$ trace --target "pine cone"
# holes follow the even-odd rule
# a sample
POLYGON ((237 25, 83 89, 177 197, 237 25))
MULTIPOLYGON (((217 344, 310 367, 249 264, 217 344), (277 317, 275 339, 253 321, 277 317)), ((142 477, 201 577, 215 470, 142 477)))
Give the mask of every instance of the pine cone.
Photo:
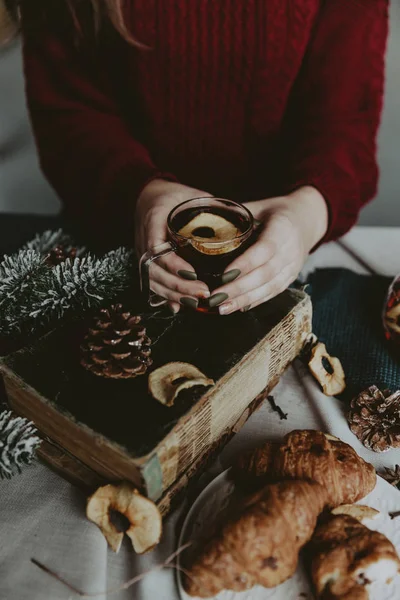
POLYGON ((54 248, 50 250, 45 259, 46 263, 50 266, 56 266, 61 263, 68 259, 68 258, 72 260, 76 257, 77 252, 76 248, 72 248, 68 249, 63 245, 59 245, 54 248))
POLYGON ((125 310, 121 304, 116 304, 107 309, 102 309, 93 326, 85 337, 81 348, 82 352, 81 365, 96 375, 110 378, 123 379, 131 378, 144 374, 152 363, 150 356, 151 352, 150 345, 151 341, 146 335, 146 329, 141 323, 141 316, 132 316, 130 312, 125 310))
POLYGON ((400 390, 394 393, 388 390, 380 391, 376 386, 372 386, 361 393, 351 401, 351 409, 348 415, 348 420, 352 431, 367 448, 377 452, 385 452, 392 448, 396 448, 400 447, 400 390))
POLYGON ((396 464, 393 470, 386 467, 384 468, 384 472, 379 473, 383 479, 385 479, 387 482, 396 487, 400 484, 400 466, 396 464))
POLYGON ((0 414, 0 478, 10 478, 17 472, 21 472, 22 467, 29 464, 34 460, 36 451, 41 441, 33 424, 25 418, 13 416, 12 412, 6 410, 0 414))

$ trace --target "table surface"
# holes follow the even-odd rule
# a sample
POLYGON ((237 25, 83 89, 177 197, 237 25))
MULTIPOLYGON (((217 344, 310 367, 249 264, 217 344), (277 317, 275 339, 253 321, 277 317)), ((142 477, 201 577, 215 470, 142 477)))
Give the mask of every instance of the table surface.
MULTIPOLYGON (((38 569, 29 559, 33 557, 50 567, 86 593, 97 593, 117 587, 124 582, 160 563, 175 550, 176 539, 187 507, 184 502, 181 508, 166 520, 162 544, 148 556, 136 557, 126 539, 118 555, 109 550, 101 532, 85 518, 85 498, 81 492, 39 463, 24 470, 22 474, 0 484, 0 600, 66 600, 80 597, 38 569)), ((325 397, 307 371, 296 361, 286 372, 274 392, 275 398, 284 411, 289 413, 288 419, 281 421, 266 403, 249 420, 243 428, 225 448, 214 465, 198 482, 199 490, 217 473, 231 464, 232 460, 245 449, 272 438, 279 439, 294 428, 312 428, 325 430, 349 443, 378 469, 400 463, 400 449, 379 455, 365 449, 348 429, 341 404, 338 400, 325 397)), ((323 246, 310 258, 304 269, 305 274, 322 267, 345 267, 360 273, 378 273, 393 276, 400 271, 400 228, 379 228, 357 227, 339 242, 323 246)), ((99 595, 99 598, 121 600, 178 600, 173 570, 165 569, 151 573, 134 586, 124 591, 99 595)), ((41 220, 37 221, 0 217, 0 230, 14 230, 10 238, 16 247, 41 220)))

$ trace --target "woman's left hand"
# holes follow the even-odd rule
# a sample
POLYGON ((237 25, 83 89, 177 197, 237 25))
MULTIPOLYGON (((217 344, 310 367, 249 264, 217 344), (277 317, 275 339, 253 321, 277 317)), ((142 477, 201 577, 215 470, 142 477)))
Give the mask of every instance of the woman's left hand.
POLYGON ((256 242, 230 264, 224 274, 233 271, 240 272, 233 281, 222 286, 213 292, 214 297, 218 294, 226 294, 227 298, 221 302, 222 296, 216 298, 220 314, 225 315, 240 310, 248 310, 274 297, 286 289, 297 277, 309 253, 325 234, 328 224, 328 211, 326 203, 321 194, 313 187, 302 187, 287 196, 246 203, 246 205, 256 219, 261 222, 261 230, 256 242))

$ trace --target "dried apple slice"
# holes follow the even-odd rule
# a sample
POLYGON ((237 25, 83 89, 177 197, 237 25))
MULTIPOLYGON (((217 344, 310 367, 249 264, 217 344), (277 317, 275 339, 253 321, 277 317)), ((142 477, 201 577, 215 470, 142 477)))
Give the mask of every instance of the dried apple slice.
POLYGON ((365 505, 353 504, 346 504, 336 507, 330 511, 335 515, 345 514, 356 519, 360 522, 362 522, 367 519, 375 519, 380 516, 381 513, 377 510, 371 507, 365 505))
POLYGON ((166 364, 150 373, 148 380, 149 391, 152 396, 161 403, 167 406, 172 406, 176 398, 181 391, 195 386, 210 386, 214 384, 213 380, 205 376, 198 368, 191 364, 182 362, 172 362, 166 364))
POLYGON ((396 333, 400 334, 400 303, 392 308, 386 312, 385 319, 387 327, 392 331, 396 333))
POLYGON ((183 227, 177 232, 182 236, 192 240, 192 245, 200 252, 206 254, 222 254, 231 251, 237 247, 240 243, 239 237, 242 233, 233 223, 221 216, 210 212, 204 212, 197 215, 192 219, 183 227))
POLYGON ((334 435, 328 433, 324 433, 325 437, 330 441, 341 441, 340 439, 335 436, 332 436, 334 435))
POLYGON ((321 386, 324 393, 329 396, 334 396, 343 392, 346 389, 345 376, 340 360, 335 357, 331 357, 327 351, 325 344, 319 342, 311 349, 311 359, 308 364, 310 371, 321 386))
POLYGON ((138 493, 137 490, 134 490, 125 514, 129 520, 131 524, 130 528, 126 532, 132 543, 134 549, 139 555, 150 551, 159 543, 162 532, 162 517, 157 507, 152 501, 138 493))
POLYGON ((110 485, 106 485, 98 489, 87 501, 86 514, 87 518, 96 524, 102 532, 108 543, 114 552, 118 552, 120 548, 123 539, 124 533, 118 530, 113 524, 110 519, 110 509, 116 510, 118 492, 116 486, 110 485))
POLYGON ((162 517, 156 505, 149 499, 141 495, 134 487, 127 483, 117 485, 110 484, 99 488, 87 501, 86 514, 88 519, 95 523, 102 532, 113 551, 118 553, 125 533, 118 530, 111 520, 109 511, 113 510, 125 516, 129 522, 129 527, 125 532, 131 540, 134 550, 139 554, 147 552, 156 546, 160 540, 162 532, 162 517))

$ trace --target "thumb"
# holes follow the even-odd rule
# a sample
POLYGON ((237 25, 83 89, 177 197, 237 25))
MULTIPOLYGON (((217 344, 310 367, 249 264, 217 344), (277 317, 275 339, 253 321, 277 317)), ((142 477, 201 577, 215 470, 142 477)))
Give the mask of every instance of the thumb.
POLYGON ((168 212, 161 207, 151 212, 151 213, 141 226, 141 251, 144 253, 153 248, 166 242, 168 238, 167 225, 167 220, 168 212))

